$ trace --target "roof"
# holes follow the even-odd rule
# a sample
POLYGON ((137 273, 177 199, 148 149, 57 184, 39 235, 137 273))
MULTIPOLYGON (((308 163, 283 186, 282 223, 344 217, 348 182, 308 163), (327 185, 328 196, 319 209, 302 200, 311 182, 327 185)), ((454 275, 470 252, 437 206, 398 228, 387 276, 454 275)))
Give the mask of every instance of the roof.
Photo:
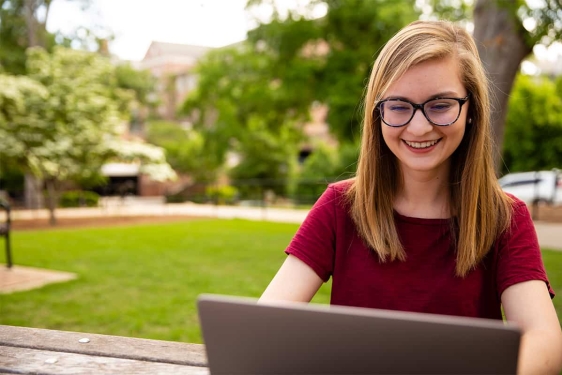
POLYGON ((143 59, 143 61, 154 58, 165 56, 172 56, 191 57, 197 59, 204 55, 206 53, 214 47, 172 43, 153 41, 150 45, 143 59))
POLYGON ((140 166, 138 164, 116 163, 107 163, 102 166, 101 171, 102 175, 109 177, 130 177, 139 175, 140 166))

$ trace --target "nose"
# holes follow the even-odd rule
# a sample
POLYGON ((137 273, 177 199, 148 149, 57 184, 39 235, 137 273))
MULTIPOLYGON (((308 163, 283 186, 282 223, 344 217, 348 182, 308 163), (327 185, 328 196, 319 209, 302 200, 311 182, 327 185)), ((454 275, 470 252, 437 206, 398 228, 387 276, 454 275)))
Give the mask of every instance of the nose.
POLYGON ((424 115, 421 109, 416 109, 413 117, 407 126, 407 131, 413 135, 417 137, 425 135, 433 130, 433 126, 427 119, 424 115))

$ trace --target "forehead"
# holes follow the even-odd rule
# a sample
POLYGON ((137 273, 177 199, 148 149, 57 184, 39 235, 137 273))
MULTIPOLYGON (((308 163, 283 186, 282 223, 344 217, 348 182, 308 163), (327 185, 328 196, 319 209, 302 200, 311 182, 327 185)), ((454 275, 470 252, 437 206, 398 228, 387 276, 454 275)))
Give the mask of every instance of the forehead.
POLYGON ((388 97, 397 96, 406 98, 417 101, 422 101, 430 97, 440 93, 449 92, 457 96, 465 96, 466 91, 460 77, 459 65, 456 59, 450 58, 434 59, 422 62, 412 66, 405 71, 405 73, 393 82, 382 97, 388 97))

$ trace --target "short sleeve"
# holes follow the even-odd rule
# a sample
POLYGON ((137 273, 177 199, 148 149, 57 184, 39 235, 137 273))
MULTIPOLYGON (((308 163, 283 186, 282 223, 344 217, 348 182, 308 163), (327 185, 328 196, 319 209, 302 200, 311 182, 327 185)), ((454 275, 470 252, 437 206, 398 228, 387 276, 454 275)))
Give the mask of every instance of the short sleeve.
POLYGON ((328 281, 333 271, 335 251, 335 235, 336 231, 335 226, 336 219, 335 208, 337 196, 337 192, 333 187, 329 186, 312 208, 290 243, 285 252, 296 257, 313 269, 324 282, 328 281))
POLYGON ((503 235, 499 245, 499 250, 497 280, 498 295, 500 295, 509 287, 515 284, 532 280, 540 280, 545 282, 552 299, 555 294, 551 287, 547 277, 543 262, 535 228, 528 209, 524 202, 518 201, 514 205, 510 229, 503 235))

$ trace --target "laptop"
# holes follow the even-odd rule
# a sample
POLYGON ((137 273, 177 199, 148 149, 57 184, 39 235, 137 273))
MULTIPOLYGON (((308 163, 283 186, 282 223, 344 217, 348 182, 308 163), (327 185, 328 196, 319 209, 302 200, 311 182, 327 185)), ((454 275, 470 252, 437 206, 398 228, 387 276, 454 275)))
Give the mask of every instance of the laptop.
POLYGON ((515 326, 494 320, 349 307, 316 305, 303 303, 282 302, 273 304, 258 304, 256 299, 216 295, 201 295, 198 299, 198 312, 211 375, 230 374, 377 374, 516 374, 521 331, 515 326))

